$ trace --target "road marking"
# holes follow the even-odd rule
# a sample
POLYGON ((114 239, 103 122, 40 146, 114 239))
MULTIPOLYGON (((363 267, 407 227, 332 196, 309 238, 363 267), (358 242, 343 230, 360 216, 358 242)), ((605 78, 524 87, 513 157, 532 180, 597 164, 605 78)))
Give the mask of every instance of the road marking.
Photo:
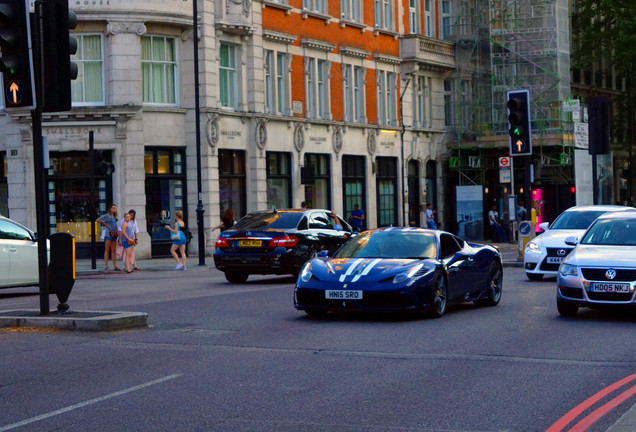
MULTIPOLYGON (((546 432, 558 432, 562 430, 582 413, 603 398, 623 386, 635 380, 636 380, 636 373, 622 379, 600 391, 583 402, 574 408, 550 427, 546 432)), ((636 385, 608 402, 586 417, 574 426, 572 430, 583 431, 610 410, 621 403, 628 398, 636 393, 636 385)))
POLYGON ((113 393, 73 405, 28 419, 15 423, 4 426, 0 426, 0 432, 2 432, 17 428, 32 423, 61 414, 103 401, 151 386, 182 376, 184 374, 175 374, 142 384, 126 389, 113 393))

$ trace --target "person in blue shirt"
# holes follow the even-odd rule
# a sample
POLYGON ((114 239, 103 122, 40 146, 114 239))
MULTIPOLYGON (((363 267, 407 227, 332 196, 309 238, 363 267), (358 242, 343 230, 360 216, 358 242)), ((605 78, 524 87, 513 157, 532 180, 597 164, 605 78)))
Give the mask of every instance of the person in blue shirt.
POLYGON ((362 231, 365 218, 364 210, 360 209, 358 204, 354 204, 354 209, 349 219, 350 223, 356 232, 362 231))
POLYGON ((329 215, 333 220, 333 229, 337 231, 342 231, 342 226, 339 222, 338 218, 335 212, 332 211, 329 215))

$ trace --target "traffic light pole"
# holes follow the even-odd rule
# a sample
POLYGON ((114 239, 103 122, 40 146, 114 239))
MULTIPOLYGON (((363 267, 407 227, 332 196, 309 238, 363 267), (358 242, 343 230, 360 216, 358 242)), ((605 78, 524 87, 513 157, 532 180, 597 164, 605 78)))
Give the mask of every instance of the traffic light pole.
POLYGON ((197 174, 197 196, 198 200, 196 209, 197 217, 198 240, 199 258, 199 266, 205 266, 205 250, 204 211, 205 211, 202 199, 202 180, 200 122, 199 70, 198 35, 198 11, 197 6, 198 0, 193 0, 193 21, 194 79, 195 107, 195 131, 197 174))

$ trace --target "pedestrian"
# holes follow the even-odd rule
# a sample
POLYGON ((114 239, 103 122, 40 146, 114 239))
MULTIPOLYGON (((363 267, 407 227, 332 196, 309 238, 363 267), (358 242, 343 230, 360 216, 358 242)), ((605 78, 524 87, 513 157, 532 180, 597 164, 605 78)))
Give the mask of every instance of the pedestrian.
POLYGON ((301 204, 301 209, 305 210, 309 208, 308 207, 306 201, 302 201, 301 204))
POLYGON ((236 222, 235 216, 234 212, 230 209, 226 209, 223 214, 221 218, 221 222, 217 226, 212 229, 212 232, 218 229, 222 232, 232 227, 236 222))
POLYGON ((519 222, 527 220, 527 211, 524 206, 520 203, 519 204, 518 202, 517 207, 518 205, 516 214, 517 218, 516 217, 517 222, 519 222))
POLYGON ((123 257, 125 272, 128 273, 132 273, 131 263, 131 259, 132 253, 134 249, 135 241, 134 227, 131 223, 131 213, 126 213, 123 218, 124 220, 122 224, 121 229, 120 241, 124 249, 124 253, 123 257))
POLYGON ((136 220, 136 212, 134 209, 130 209, 128 213, 131 215, 129 224, 133 227, 132 228, 134 235, 134 245, 130 252, 131 254, 130 262, 132 270, 137 271, 141 270, 137 265, 135 257, 135 249, 138 244, 138 240, 139 230, 136 220))
POLYGON ((183 213, 180 209, 175 212, 175 225, 173 229, 170 225, 165 225, 165 228, 172 232, 171 238, 173 242, 170 251, 177 263, 175 270, 186 270, 186 253, 185 249, 187 241, 183 228, 185 228, 185 223, 183 220, 183 213), (179 250, 181 257, 177 254, 177 250, 179 250))
POLYGON ((495 238, 497 242, 506 242, 506 236, 504 231, 501 225, 501 221, 498 215, 495 204, 493 204, 492 209, 488 214, 489 220, 490 225, 493 231, 493 238, 495 238))
POLYGON ((435 221, 435 216, 436 210, 433 210, 432 205, 431 203, 427 203, 426 208, 426 219, 427 227, 430 229, 437 229, 437 225, 435 221))
POLYGON ((365 218, 365 214, 363 210, 358 206, 360 205, 356 203, 349 219, 350 223, 355 231, 358 232, 362 231, 365 218))
POLYGON ((105 270, 109 272, 109 255, 112 259, 113 267, 113 271, 121 271, 121 269, 117 267, 116 258, 116 248, 119 237, 117 218, 117 207, 115 204, 111 204, 107 212, 96 220, 103 228, 105 232, 104 235, 104 241, 105 249, 104 254, 105 270))
POLYGON ((336 214, 333 210, 329 215, 334 221, 333 224, 333 229, 337 231, 342 231, 342 227, 336 214))

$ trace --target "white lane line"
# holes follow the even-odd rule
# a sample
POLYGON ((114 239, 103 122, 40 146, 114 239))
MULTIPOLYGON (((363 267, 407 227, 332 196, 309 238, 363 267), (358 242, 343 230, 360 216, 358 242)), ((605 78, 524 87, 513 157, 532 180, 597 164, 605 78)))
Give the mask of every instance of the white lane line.
POLYGON ((119 396, 170 380, 181 376, 184 374, 174 374, 165 377, 113 393, 73 405, 28 419, 15 423, 4 426, 0 426, 0 432, 7 431, 13 429, 48 418, 71 411, 115 397, 119 396))

